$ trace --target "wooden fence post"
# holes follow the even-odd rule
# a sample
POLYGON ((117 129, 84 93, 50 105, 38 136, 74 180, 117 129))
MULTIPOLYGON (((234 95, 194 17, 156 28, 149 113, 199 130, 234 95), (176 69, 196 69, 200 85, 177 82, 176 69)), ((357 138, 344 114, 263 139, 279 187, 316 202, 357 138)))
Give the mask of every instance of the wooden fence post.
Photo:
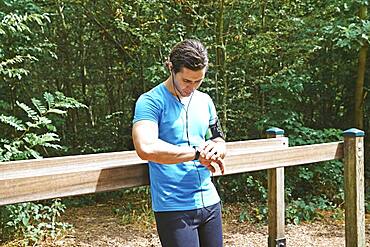
POLYGON ((343 132, 344 140, 344 172, 345 206, 345 237, 346 247, 365 247, 365 215, 364 192, 364 132, 360 130, 352 128, 343 132))
MULTIPOLYGON (((268 242, 268 247, 286 247, 285 228, 285 202, 284 198, 285 194, 284 181, 284 167, 279 168, 271 169, 268 170, 268 235, 269 233, 268 242)), ((284 130, 277 128, 271 128, 266 131, 267 138, 276 138, 284 136, 284 130)), ((288 146, 288 143, 285 144, 288 146)))

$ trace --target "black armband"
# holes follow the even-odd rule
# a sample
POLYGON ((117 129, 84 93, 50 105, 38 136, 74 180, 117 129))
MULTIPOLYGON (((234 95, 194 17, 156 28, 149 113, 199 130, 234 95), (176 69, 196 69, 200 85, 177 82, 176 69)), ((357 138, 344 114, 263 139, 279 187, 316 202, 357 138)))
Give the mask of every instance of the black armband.
POLYGON ((220 137, 223 139, 225 139, 225 136, 222 130, 221 125, 218 119, 217 119, 215 123, 209 126, 210 133, 211 135, 209 139, 212 139, 210 140, 220 137))

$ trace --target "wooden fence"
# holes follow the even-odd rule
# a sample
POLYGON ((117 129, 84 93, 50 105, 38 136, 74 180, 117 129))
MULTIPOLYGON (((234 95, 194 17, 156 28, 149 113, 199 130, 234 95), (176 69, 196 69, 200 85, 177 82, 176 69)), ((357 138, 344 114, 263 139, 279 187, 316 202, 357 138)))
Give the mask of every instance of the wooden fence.
MULTIPOLYGON (((287 246, 285 235, 284 167, 306 164, 313 164, 317 162, 340 159, 344 160, 345 200, 345 229, 346 247, 365 247, 365 220, 364 197, 364 132, 356 129, 350 129, 344 132, 344 142, 337 142, 302 146, 288 147, 288 138, 283 136, 284 132, 280 129, 272 128, 267 131, 267 139, 233 142, 227 143, 228 153, 226 161, 225 175, 262 170, 268 170, 268 210, 269 228, 268 247, 283 247, 287 246)), ((99 192, 137 186, 148 185, 148 174, 147 163, 139 158, 134 151, 124 151, 111 153, 80 155, 34 160, 3 162, 0 166, 0 205, 4 205, 22 202, 99 192)), ((217 171, 215 175, 221 175, 217 171)))

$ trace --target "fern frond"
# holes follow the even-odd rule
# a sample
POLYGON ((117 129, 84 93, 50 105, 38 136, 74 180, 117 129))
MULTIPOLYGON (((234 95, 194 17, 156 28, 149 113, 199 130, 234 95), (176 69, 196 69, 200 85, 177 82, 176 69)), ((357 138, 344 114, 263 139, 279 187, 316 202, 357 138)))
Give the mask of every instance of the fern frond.
MULTIPOLYGON (((28 147, 31 149, 42 146, 48 148, 58 149, 62 149, 62 146, 54 143, 52 142, 56 142, 60 141, 60 140, 59 136, 55 133, 51 133, 49 132, 41 135, 37 135, 34 133, 29 133, 25 135, 23 139, 26 144, 27 142, 28 147)), ((31 156, 35 157, 34 155, 31 156)))
POLYGON ((46 133, 40 136, 40 138, 44 143, 49 142, 56 141, 60 141, 58 134, 49 132, 46 133))
POLYGON ((41 146, 43 146, 49 148, 55 149, 58 150, 58 149, 62 149, 62 146, 57 144, 50 143, 46 143, 41 146))
POLYGON ((25 145, 26 146, 24 146, 27 151, 29 152, 30 156, 34 157, 36 159, 42 159, 43 157, 36 151, 31 148, 30 148, 25 145))
POLYGON ((60 141, 58 134, 49 132, 46 133, 41 135, 38 135, 34 133, 27 133, 24 137, 24 141, 30 144, 31 146, 31 147, 39 145, 43 145, 46 143, 56 141, 60 141))
POLYGON ((40 100, 33 98, 31 100, 33 104, 38 111, 41 115, 45 114, 47 110, 47 108, 40 100))
POLYGON ((7 77, 12 78, 16 78, 20 80, 21 80, 23 75, 28 75, 30 71, 23 68, 0 68, 0 73, 7 77))
POLYGON ((54 97, 51 93, 47 92, 45 92, 43 96, 44 96, 44 98, 46 101, 48 105, 48 107, 49 109, 53 107, 54 107, 55 102, 55 98, 54 97))
POLYGON ((23 124, 22 120, 20 120, 13 116, 8 116, 0 115, 0 122, 4 123, 5 124, 9 125, 15 128, 16 130, 21 131, 25 131, 26 129, 25 125, 23 124))
POLYGON ((15 57, 8 59, 5 60, 0 62, 0 66, 2 67, 6 67, 7 66, 12 65, 23 62, 25 57, 26 56, 16 55, 15 57))
POLYGON ((40 140, 39 136, 38 136, 34 133, 27 133, 23 138, 23 139, 26 143, 30 144, 31 147, 35 146, 40 144, 40 140))
POLYGON ((34 120, 37 120, 38 119, 38 115, 36 111, 35 111, 27 105, 24 103, 23 103, 16 101, 17 105, 27 113, 28 117, 34 120))
POLYGON ((51 109, 50 110, 49 108, 48 113, 53 113, 61 115, 67 114, 67 111, 53 108, 51 109))
POLYGON ((26 124, 29 128, 40 128, 40 126, 36 123, 32 123, 27 121, 26 124))
POLYGON ((87 107, 86 105, 81 103, 75 99, 74 98, 65 96, 64 94, 60 92, 57 92, 55 93, 56 99, 55 107, 67 109, 88 108, 87 107))
POLYGON ((8 144, 4 144, 3 148, 4 147, 6 151, 3 154, 3 158, 8 161, 12 160, 16 160, 27 159, 29 156, 29 154, 28 154, 22 150, 21 150, 23 146, 23 142, 21 141, 14 141, 8 144))
POLYGON ((38 125, 47 126, 47 125, 52 123, 52 121, 48 118, 44 116, 42 117, 40 117, 37 122, 38 125))
POLYGON ((0 143, 5 144, 9 144, 10 142, 10 140, 3 138, 1 138, 0 141, 0 143))

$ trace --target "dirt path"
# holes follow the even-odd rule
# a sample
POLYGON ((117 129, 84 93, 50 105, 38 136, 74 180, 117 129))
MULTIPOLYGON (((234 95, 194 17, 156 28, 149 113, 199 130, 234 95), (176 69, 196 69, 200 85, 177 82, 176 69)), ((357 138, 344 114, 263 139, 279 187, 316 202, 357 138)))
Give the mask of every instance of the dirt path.
MULTIPOLYGON (((142 224, 145 219, 141 222, 130 224, 122 224, 123 220, 114 213, 111 206, 103 204, 101 205, 69 209, 66 214, 66 221, 74 225, 74 232, 67 236, 63 239, 56 242, 51 246, 66 246, 97 247, 107 246, 112 247, 124 246, 127 247, 159 247, 160 243, 156 233, 154 224, 142 224)), ((300 247, 322 246, 329 247, 344 247, 344 223, 330 222, 322 222, 306 224, 302 224, 298 226, 290 225, 286 226, 286 232, 287 246, 300 247)), ((225 247, 267 247, 267 226, 258 226, 247 223, 240 223, 235 220, 224 219, 224 239, 225 247)), ((367 247, 370 247, 370 220, 367 216, 366 234, 367 242, 367 247)))

